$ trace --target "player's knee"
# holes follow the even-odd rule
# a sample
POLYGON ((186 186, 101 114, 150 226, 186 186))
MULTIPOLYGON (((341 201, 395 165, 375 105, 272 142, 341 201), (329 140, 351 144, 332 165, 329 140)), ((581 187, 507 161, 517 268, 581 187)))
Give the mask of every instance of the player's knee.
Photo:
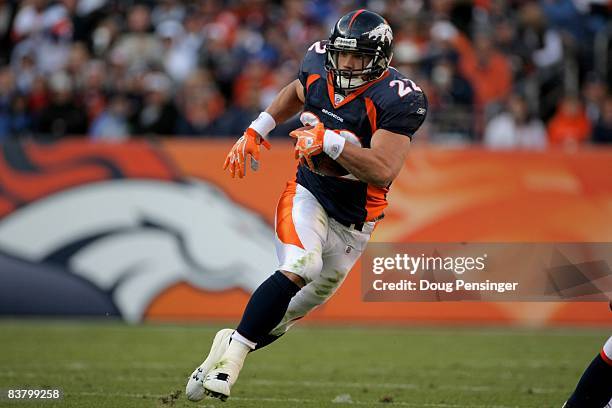
POLYGON ((282 271, 286 276, 301 287, 315 279, 321 272, 323 264, 321 253, 316 251, 310 251, 305 253, 294 261, 290 267, 291 271, 283 270, 282 271), (298 281, 293 280, 292 276, 294 276, 298 281))
POLYGON ((306 285, 305 284, 305 280, 299 275, 292 272, 281 270, 280 272, 284 275, 290 280, 294 283, 301 288, 306 285))

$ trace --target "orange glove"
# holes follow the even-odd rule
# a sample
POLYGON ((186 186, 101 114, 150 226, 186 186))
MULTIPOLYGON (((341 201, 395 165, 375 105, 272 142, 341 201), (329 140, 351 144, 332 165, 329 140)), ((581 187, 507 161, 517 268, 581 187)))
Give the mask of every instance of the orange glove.
POLYGON ((237 173, 240 179, 246 175, 246 162, 247 156, 251 155, 251 161, 250 166, 253 171, 257 171, 259 167, 260 144, 269 150, 271 147, 270 143, 261 137, 256 131, 251 128, 248 128, 243 135, 234 145, 228 154, 224 163, 223 168, 224 170, 228 168, 233 179, 237 173))
POLYGON ((314 166, 312 162, 311 157, 319 154, 323 152, 323 147, 324 135, 326 130, 320 121, 316 126, 310 129, 297 129, 291 132, 290 131, 290 136, 297 139, 294 151, 295 153, 295 158, 300 160, 301 162, 305 161, 310 169, 314 171, 314 166))

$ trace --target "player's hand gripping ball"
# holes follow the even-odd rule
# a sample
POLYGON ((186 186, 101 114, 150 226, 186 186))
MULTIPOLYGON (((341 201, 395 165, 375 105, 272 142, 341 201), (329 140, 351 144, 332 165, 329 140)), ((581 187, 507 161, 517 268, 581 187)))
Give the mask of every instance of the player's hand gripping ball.
POLYGON ((295 139, 295 158, 299 160, 302 165, 306 165, 312 171, 320 175, 337 177, 349 174, 349 172, 336 161, 323 152, 323 144, 325 129, 322 123, 318 123, 315 127, 309 125, 293 130, 289 135, 295 139))

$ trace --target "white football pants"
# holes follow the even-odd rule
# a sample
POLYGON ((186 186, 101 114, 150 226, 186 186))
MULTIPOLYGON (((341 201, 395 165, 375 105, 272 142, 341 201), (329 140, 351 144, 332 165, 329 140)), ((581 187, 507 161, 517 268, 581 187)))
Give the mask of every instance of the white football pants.
POLYGON ((295 182, 289 182, 277 205, 275 221, 277 255, 279 260, 279 270, 295 273, 304 279, 306 284, 291 301, 281 322, 270 333, 274 335, 280 335, 286 332, 294 323, 316 307, 324 303, 334 294, 365 249, 376 223, 366 222, 361 231, 342 225, 328 215, 316 198, 305 188, 295 182))

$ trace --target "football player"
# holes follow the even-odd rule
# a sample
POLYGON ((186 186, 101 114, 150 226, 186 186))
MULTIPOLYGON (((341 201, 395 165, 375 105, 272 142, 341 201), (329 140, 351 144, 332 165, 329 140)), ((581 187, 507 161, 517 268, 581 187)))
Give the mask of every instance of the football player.
POLYGON ((573 393, 563 407, 566 408, 612 408, 612 337, 610 337, 604 345, 602 350, 594 359, 584 372, 577 385, 573 393))
POLYGON ((226 400, 249 352, 267 345, 282 335, 299 319, 329 299, 339 287, 363 251, 377 222, 382 219, 389 187, 404 165, 411 139, 424 120, 427 112, 427 99, 418 85, 389 65, 393 54, 393 32, 387 21, 376 13, 362 9, 347 13, 337 21, 328 40, 314 43, 304 57, 297 79, 282 89, 271 104, 249 127, 228 154, 224 166, 233 176, 245 177, 248 160, 253 171, 259 167, 260 146, 271 147, 265 137, 277 125, 301 111, 301 122, 306 126, 290 133, 296 140, 295 153, 300 162, 295 179, 288 182, 277 206, 275 219, 276 245, 279 267, 251 296, 237 329, 222 329, 215 337, 208 357, 190 376, 186 390, 187 398, 196 401, 202 399, 204 394, 226 400), (343 176, 326 176, 315 172, 313 160, 326 154, 350 173, 343 176))

